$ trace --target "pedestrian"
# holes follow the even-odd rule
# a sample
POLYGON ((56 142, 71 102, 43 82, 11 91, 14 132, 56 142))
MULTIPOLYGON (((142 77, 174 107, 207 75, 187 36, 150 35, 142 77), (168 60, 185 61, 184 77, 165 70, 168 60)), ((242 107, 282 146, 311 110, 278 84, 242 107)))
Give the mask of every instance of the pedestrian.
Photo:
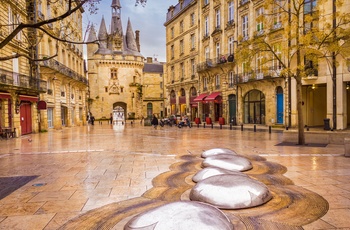
POLYGON ((152 117, 151 125, 153 125, 155 129, 157 129, 158 123, 158 119, 154 113, 153 115, 153 119, 152 117))
POLYGON ((93 115, 92 115, 90 119, 91 120, 91 124, 94 125, 94 123, 95 119, 93 115))
POLYGON ((144 118, 142 114, 140 122, 141 126, 142 125, 144 118))

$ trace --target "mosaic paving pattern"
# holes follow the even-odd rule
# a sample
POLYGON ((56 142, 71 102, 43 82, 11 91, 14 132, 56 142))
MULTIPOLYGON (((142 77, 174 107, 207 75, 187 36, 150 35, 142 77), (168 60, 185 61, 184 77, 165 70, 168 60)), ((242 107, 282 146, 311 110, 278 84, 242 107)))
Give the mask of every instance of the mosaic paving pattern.
MULTIPOLYGON (((287 171, 285 167, 279 164, 267 161, 262 157, 250 155, 246 157, 252 161, 253 169, 244 173, 267 185, 273 196, 272 200, 263 205, 252 208, 237 210, 223 210, 237 229, 302 229, 302 226, 312 222, 325 215, 328 209, 328 202, 318 194, 295 185, 291 180, 282 175, 287 171)), ((178 156, 181 161, 174 164, 170 167, 170 171, 161 174, 152 180, 154 187, 144 193, 141 197, 107 205, 90 211, 75 218, 63 225, 60 229, 123 229, 123 227, 133 216, 159 206, 173 201, 188 200, 189 190, 195 185, 191 178, 194 174, 200 170, 203 159, 198 156, 190 155, 178 156)))

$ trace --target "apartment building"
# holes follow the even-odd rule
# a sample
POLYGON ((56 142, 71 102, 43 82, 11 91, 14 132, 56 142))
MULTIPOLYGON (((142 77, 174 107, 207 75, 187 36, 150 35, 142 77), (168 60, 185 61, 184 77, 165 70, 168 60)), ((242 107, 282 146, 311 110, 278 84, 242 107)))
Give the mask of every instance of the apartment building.
POLYGON ((35 64, 26 57, 35 58, 35 44, 38 42, 33 34, 33 30, 25 29, 16 34, 6 45, 4 40, 10 35, 21 22, 30 23, 33 15, 27 11, 28 7, 25 0, 13 1, 4 0, 0 2, 0 34, 0 44, 5 44, 0 50, 0 131, 2 135, 7 137, 12 136, 18 136, 39 131, 39 125, 37 121, 39 119, 38 110, 38 104, 41 99, 40 94, 46 92, 46 84, 45 80, 41 79, 36 70, 35 64))
MULTIPOLYGON (((196 117, 209 122, 231 122, 235 124, 257 124, 296 127, 298 123, 298 104, 303 112, 304 123, 308 126, 323 126, 329 118, 331 128, 342 130, 347 128, 350 123, 349 58, 348 53, 344 51, 348 45, 348 39, 345 35, 349 23, 345 13, 350 9, 350 3, 345 3, 340 5, 330 0, 325 1, 321 4, 314 0, 309 0, 301 3, 299 11, 288 9, 288 1, 234 0, 230 1, 218 0, 213 1, 207 0, 190 1, 180 0, 177 5, 169 7, 165 24, 167 35, 167 63, 168 83, 167 87, 168 109, 177 115, 184 112, 177 108, 185 107, 197 113, 190 118, 196 117), (193 57, 196 71, 191 82, 181 82, 181 65, 183 61, 181 41, 191 41, 184 36, 191 33, 197 36, 195 47, 197 52, 193 57), (332 26, 336 26, 339 31, 332 41, 338 49, 332 53, 326 43, 321 44, 313 35, 324 36, 332 26), (196 16, 196 28, 187 27, 181 32, 181 24, 193 11, 196 16), (180 104, 180 95, 186 95, 185 106, 180 104), (192 87, 197 91, 192 101, 190 96, 192 87), (299 25, 297 32, 291 28, 295 25, 299 25), (180 88, 175 84, 183 83, 180 88), (315 48, 319 42, 320 49, 315 48), (301 89, 297 88, 300 81, 301 89)), ((192 53, 186 45, 183 54, 192 53)))
MULTIPOLYGON (((62 20, 44 25, 43 28, 49 33, 63 41, 60 41, 39 30, 37 35, 39 42, 37 48, 38 59, 44 60, 37 62, 40 78, 47 82, 47 91, 40 95, 40 100, 44 101, 43 109, 39 110, 40 118, 40 129, 47 130, 51 128, 60 129, 63 127, 78 126, 86 124, 88 83, 83 56, 83 45, 74 43, 83 41, 82 15, 84 11, 80 8, 68 17, 62 20)), ((36 17, 38 22, 59 16, 67 11, 69 6, 67 1, 60 0, 55 2, 45 0, 37 1, 37 6, 36 17)))

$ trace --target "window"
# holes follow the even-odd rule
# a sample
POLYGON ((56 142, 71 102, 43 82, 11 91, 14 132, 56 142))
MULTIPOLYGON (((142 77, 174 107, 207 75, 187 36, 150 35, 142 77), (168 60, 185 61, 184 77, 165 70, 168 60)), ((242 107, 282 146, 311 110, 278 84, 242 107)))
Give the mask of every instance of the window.
POLYGON ((181 77, 181 82, 184 78, 185 76, 185 67, 183 62, 181 63, 180 63, 181 77))
POLYGON ((111 79, 118 79, 117 74, 117 69, 111 69, 111 79))
POLYGON ((180 55, 184 54, 184 41, 182 40, 180 40, 180 55))
POLYGON ((307 32, 311 30, 312 28, 317 27, 318 27, 318 18, 315 18, 316 13, 315 15, 317 4, 317 0, 305 0, 304 7, 304 31, 307 32))
POLYGON ((191 13, 190 18, 190 24, 192 27, 195 23, 195 14, 193 13, 191 13))
POLYGON ((210 57, 210 51, 209 46, 206 46, 205 49, 205 57, 207 61, 210 57))
POLYGON ((242 18, 242 32, 243 40, 247 40, 249 36, 248 31, 248 15, 244 15, 242 18))
POLYGON ((256 55, 256 78, 258 79, 262 79, 263 77, 263 56, 261 52, 258 52, 256 55))
POLYGON ((171 59, 175 58, 174 57, 174 45, 171 45, 171 49, 170 53, 171 55, 171 59))
POLYGON ((281 44, 276 44, 273 46, 273 50, 276 55, 277 56, 273 55, 272 60, 272 68, 273 72, 272 75, 276 75, 277 74, 278 76, 282 68, 282 66, 279 60, 280 58, 281 60, 281 44))
POLYGON ((233 1, 230 1, 228 4, 228 24, 232 25, 234 20, 234 5, 233 1))
POLYGON ((216 89, 220 89, 220 75, 216 75, 215 80, 215 87, 216 89))
POLYGON ((233 71, 230 71, 229 73, 228 80, 228 84, 229 88, 232 88, 234 84, 234 75, 233 71))
POLYGON ((209 17, 207 16, 205 16, 204 21, 204 37, 208 37, 209 35, 209 17))
POLYGON ((170 30, 171 38, 174 38, 174 28, 173 26, 170 30))
POLYGON ((173 65, 171 68, 171 82, 174 83, 175 75, 175 70, 173 65))
POLYGON ((229 54, 233 54, 234 52, 234 40, 233 36, 232 36, 228 38, 228 48, 229 54))
POLYGON ((308 76, 318 76, 318 60, 316 55, 308 55, 304 57, 305 73, 308 76))
POLYGON ((180 21, 180 32, 181 34, 184 30, 184 22, 182 21, 180 21))
POLYGON ((193 79, 196 72, 195 59, 191 59, 191 73, 193 79))
POLYGON ((208 5, 209 4, 209 0, 202 0, 204 1, 204 5, 208 5))
POLYGON ((204 77, 203 80, 203 90, 206 91, 207 90, 208 82, 208 77, 204 77))
POLYGON ((256 11, 256 29, 258 33, 258 35, 262 34, 263 32, 264 27, 263 24, 263 19, 264 9, 263 7, 259 7, 256 11))
POLYGON ((216 29, 219 29, 221 24, 221 20, 220 9, 216 9, 215 11, 216 17, 216 29))
POLYGON ((278 29, 282 27, 282 20, 281 16, 282 12, 282 9, 278 2, 279 1, 275 1, 275 3, 273 9, 273 29, 278 29))
POLYGON ((195 35, 193 34, 191 34, 191 50, 194 50, 196 46, 195 39, 195 35))
POLYGON ((216 56, 219 60, 221 54, 220 47, 220 43, 216 43, 216 56))
POLYGON ((160 88, 163 89, 163 82, 160 82, 160 88))
MULTIPOLYGON (((8 16, 9 29, 9 33, 12 33, 15 29, 20 23, 20 15, 17 14, 13 12, 11 7, 9 5, 8 12, 9 15, 8 16)), ((20 40, 21 40, 21 32, 19 32, 15 37, 15 39, 20 40)))

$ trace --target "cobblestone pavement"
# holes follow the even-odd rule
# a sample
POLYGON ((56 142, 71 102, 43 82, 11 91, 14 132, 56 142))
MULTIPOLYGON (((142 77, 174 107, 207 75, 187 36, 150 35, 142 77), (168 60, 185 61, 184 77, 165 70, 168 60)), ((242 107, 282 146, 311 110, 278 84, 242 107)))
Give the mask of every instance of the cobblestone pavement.
MULTIPOLYGON (((46 133, 27 135, 16 139, 0 140, 0 229, 57 229, 65 225, 69 220, 97 210, 104 210, 117 202, 124 204, 129 200, 139 199, 144 194, 152 197, 152 188, 160 181, 153 179, 176 167, 183 157, 189 156, 198 157, 203 150, 219 147, 229 148, 241 154, 253 157, 263 157, 269 162, 278 164, 286 167, 285 176, 302 189, 316 193, 329 202, 326 214, 304 225, 303 229, 350 229, 350 158, 344 158, 344 145, 329 145, 325 147, 287 146, 275 146, 282 141, 282 133, 256 132, 224 129, 198 128, 157 127, 156 131, 153 127, 143 127, 138 124, 122 126, 100 125, 66 128, 60 130, 51 130, 46 133)), ((123 229, 117 225, 112 229, 123 229)), ((196 166, 198 171, 201 166, 196 166)))

